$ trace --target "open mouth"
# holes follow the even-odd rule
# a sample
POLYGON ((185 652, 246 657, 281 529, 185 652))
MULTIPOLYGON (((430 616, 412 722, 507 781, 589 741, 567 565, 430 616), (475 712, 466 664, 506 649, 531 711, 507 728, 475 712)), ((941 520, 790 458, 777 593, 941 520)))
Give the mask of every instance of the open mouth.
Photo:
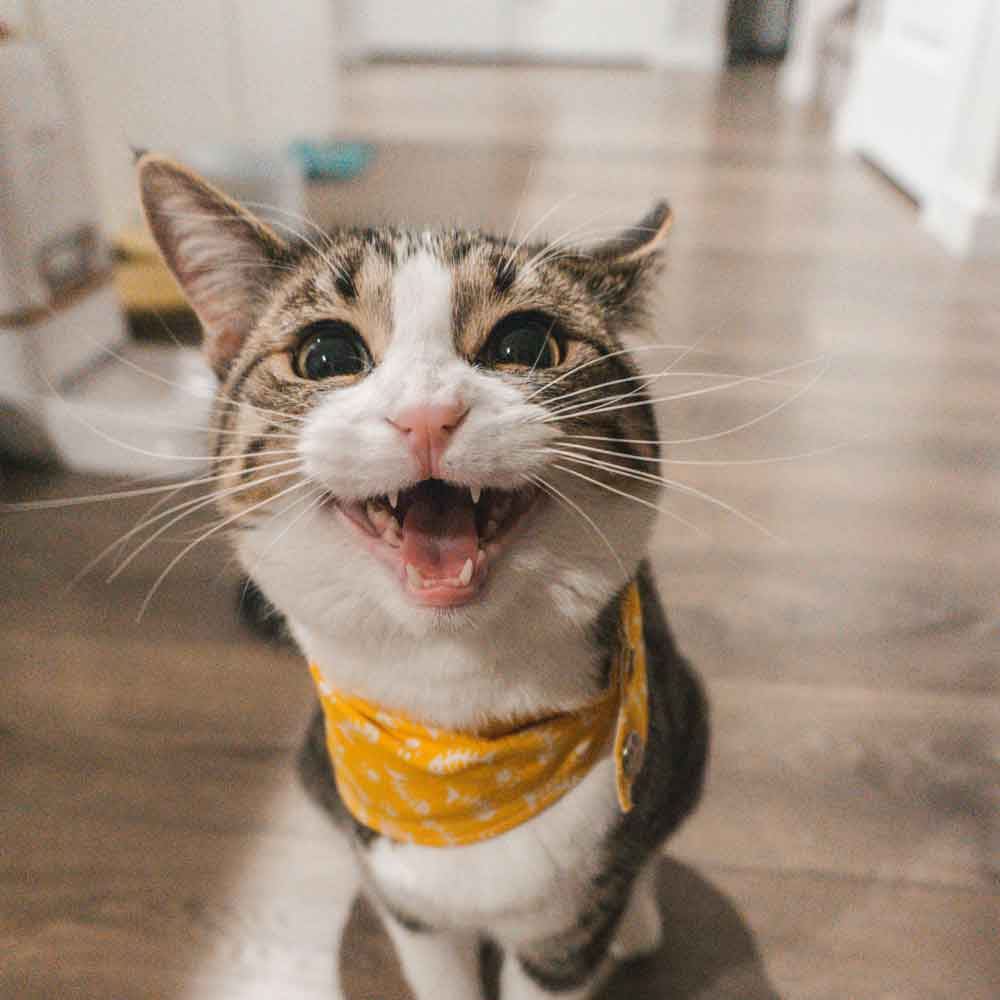
POLYGON ((374 554, 396 571, 399 580, 415 603, 432 607, 451 607, 467 603, 477 596, 488 575, 490 566, 502 550, 507 539, 538 499, 538 491, 532 487, 513 491, 452 485, 441 480, 427 479, 402 492, 373 497, 362 503, 334 501, 339 512, 360 531, 374 554))

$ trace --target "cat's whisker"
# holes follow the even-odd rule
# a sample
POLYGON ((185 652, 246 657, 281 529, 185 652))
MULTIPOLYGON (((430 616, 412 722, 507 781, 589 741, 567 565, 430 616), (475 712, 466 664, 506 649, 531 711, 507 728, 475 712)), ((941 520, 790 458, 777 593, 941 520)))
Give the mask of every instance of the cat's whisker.
POLYGON ((333 243, 328 232, 313 220, 304 214, 287 209, 272 203, 256 201, 241 201, 241 204, 247 208, 264 210, 270 213, 277 213, 288 219, 305 224, 315 233, 317 237, 326 243, 329 248, 333 248, 333 243))
MULTIPOLYGON (((598 241, 609 236, 615 237, 620 235, 622 227, 618 225, 595 225, 596 218, 577 225, 543 246, 535 255, 526 262, 523 273, 530 274, 545 264, 562 257, 592 258, 598 246, 590 247, 586 245, 580 245, 580 241, 598 241)), ((652 233, 656 231, 653 227, 632 226, 632 232, 648 231, 652 233)))
POLYGON ((624 403, 611 402, 599 403, 595 405, 591 402, 569 407, 557 414, 541 418, 541 422, 556 422, 567 419, 578 418, 642 406, 653 405, 711 394, 749 383, 758 382, 762 379, 802 368, 826 360, 821 357, 809 359, 763 373, 739 377, 721 384, 677 393, 649 400, 636 400, 624 403))
POLYGON ((507 256, 506 261, 506 266, 511 266, 515 257, 528 240, 531 234, 535 231, 550 217, 557 211, 575 198, 577 193, 571 192, 559 200, 541 215, 528 229, 507 256))
POLYGON ((307 503, 307 507, 296 516, 263 551, 255 558, 252 566, 248 570, 237 563, 238 557, 235 550, 223 564, 220 575, 235 564, 239 565, 240 570, 246 577, 245 582, 241 588, 240 605, 246 596, 247 588, 255 577, 257 568, 261 560, 296 523, 329 500, 333 496, 325 486, 317 485, 316 489, 304 497, 295 499, 274 514, 274 518, 282 518, 297 505, 301 503, 307 503))
POLYGON ((143 540, 115 569, 107 579, 108 583, 116 579, 140 553, 172 526, 198 510, 213 504, 221 499, 227 498, 285 476, 297 474, 301 471, 301 466, 290 469, 261 478, 256 478, 225 489, 214 491, 206 495, 192 498, 151 518, 146 518, 106 549, 82 571, 81 576, 98 565, 113 548, 121 547, 138 534, 158 521, 171 518, 143 540))
POLYGON ((586 481, 602 489, 652 509, 682 524, 693 531, 701 538, 708 540, 711 536, 704 529, 667 508, 617 488, 572 469, 553 463, 550 467, 586 481))
POLYGON ((302 420, 294 415, 259 407, 244 400, 229 400, 217 395, 210 396, 194 389, 189 385, 168 378, 139 364, 125 355, 111 347, 100 344, 102 352, 121 364, 152 380, 200 398, 212 399, 215 406, 222 407, 226 406, 251 408, 259 415, 266 415, 278 417, 282 419, 302 420))
MULTIPOLYGON (((654 441, 628 441, 627 443, 653 444, 658 446, 687 444, 715 440, 740 432, 758 424, 775 415, 804 395, 823 378, 829 369, 832 359, 828 359, 821 369, 805 383, 799 386, 796 391, 786 398, 755 417, 723 430, 691 437, 671 440, 661 439, 654 441)), ((563 435, 567 438, 613 441, 618 440, 614 438, 598 438, 591 435, 563 435)), ((705 464, 697 463, 661 459, 666 464, 705 464)))
POLYGON ((622 572, 624 578, 628 578, 628 572, 623 562, 611 543, 606 534, 586 512, 553 485, 536 474, 527 474, 527 478, 537 486, 564 503, 586 521, 597 534, 611 553, 622 572))
POLYGON ((300 241, 323 261, 330 271, 346 280, 350 277, 344 267, 330 256, 329 250, 333 248, 327 237, 327 249, 322 248, 315 242, 296 230, 292 227, 272 219, 270 224, 284 230, 300 241))
POLYGON ((507 252, 510 248, 526 199, 527 191, 537 163, 533 159, 529 165, 518 201, 517 207, 510 226, 501 248, 501 259, 506 261, 506 267, 510 262, 507 256, 507 252))
POLYGON ((610 233, 618 234, 621 230, 620 226, 601 221, 608 213, 603 213, 602 215, 592 216, 584 222, 574 224, 558 236, 551 239, 544 243, 526 263, 529 267, 537 258, 572 241, 580 239, 590 239, 610 233))
POLYGON ((620 233, 620 226, 593 226, 592 221, 573 227, 558 237, 548 242, 525 263, 521 273, 528 275, 533 274, 545 264, 562 256, 582 257, 586 258, 593 256, 586 247, 572 246, 579 239, 596 239, 609 235, 616 235, 620 233))
MULTIPOLYGON (((628 376, 588 386, 545 400, 557 404, 550 408, 550 412, 558 414, 562 411, 563 401, 582 394, 595 392, 614 386, 634 382, 644 383, 629 392, 614 397, 615 401, 620 402, 640 392, 652 382, 664 377, 681 378, 685 377, 709 379, 740 379, 745 377, 737 372, 717 372, 684 370, 680 371, 673 371, 668 368, 657 372, 628 376)), ((750 376, 750 380, 758 383, 786 387, 794 386, 801 389, 802 384, 798 382, 792 383, 784 380, 769 378, 765 376, 750 376)), ((576 404, 565 407, 568 411, 576 404)), ((807 385, 812 385, 812 379, 807 385)))
POLYGON ((694 345, 659 344, 624 348, 603 354, 574 366, 551 381, 538 387, 525 398, 525 402, 529 402, 542 392, 549 390, 567 378, 596 364, 604 363, 613 358, 628 354, 659 350, 678 350, 689 351, 694 349, 694 345))
MULTIPOLYGON (((191 485, 206 485, 213 482, 217 482, 231 476, 240 474, 229 468, 217 470, 210 475, 195 480, 181 481, 172 492, 161 498, 147 511, 142 520, 149 517, 165 503, 169 502, 172 495, 181 491, 191 485)), ((290 452, 288 458, 281 460, 254 466, 253 471, 266 471, 270 469, 283 467, 300 459, 295 452, 290 452)), ((253 454, 255 459, 266 453, 258 452, 253 454)))
POLYGON ((179 483, 175 480, 154 486, 105 492, 78 497, 66 497, 32 501, 0 502, 0 513, 13 513, 57 509, 94 503, 114 501, 161 494, 180 489, 193 487, 214 481, 229 473, 221 473, 208 476, 185 479, 179 483))
MULTIPOLYGON (((708 334, 704 335, 657 373, 653 377, 664 377, 669 374, 704 341, 708 334)), ((647 389, 653 378, 650 378, 635 386, 621 397, 623 400, 640 394, 647 389)))
POLYGON ((604 471, 629 479, 663 486, 676 492, 693 496, 729 513, 760 532, 773 541, 780 542, 785 541, 754 518, 717 497, 689 485, 644 471, 579 455, 563 449, 547 449, 560 456, 562 460, 604 471))
MULTIPOLYGON (((170 517, 164 523, 139 543, 116 567, 108 577, 106 582, 112 582, 147 548, 173 526, 200 510, 211 506, 221 499, 232 497, 278 479, 299 474, 302 469, 294 468, 219 491, 187 501, 153 519, 155 521, 170 517)), ((137 528, 128 534, 134 536, 137 528)), ((148 523, 140 527, 149 527, 148 523)))
MULTIPOLYGON (((128 417, 131 425, 167 428, 173 430, 210 433, 214 436, 229 436, 246 437, 250 436, 272 440, 299 440, 299 435, 290 431, 268 431, 250 434, 245 430, 235 428, 229 429, 208 425, 180 423, 170 420, 160 419, 146 415, 133 413, 128 417)), ((107 409, 98 409, 88 406, 88 412, 97 416, 106 416, 120 419, 121 415, 119 411, 107 409)), ((69 408, 72 404, 64 397, 56 392, 56 399, 69 408)), ((250 406, 250 404, 243 403, 238 405, 250 406)))
MULTIPOLYGON (((749 459, 729 459, 707 460, 653 458, 624 454, 615 451, 593 448, 559 439, 565 446, 608 455, 615 455, 623 459, 666 465, 716 467, 770 465, 800 461, 823 456, 852 447, 878 436, 880 432, 872 431, 853 439, 794 454, 761 457, 749 459)), ((652 444, 670 444, 674 442, 665 441, 633 440, 608 437, 599 439, 627 443, 652 444)), ((589 437, 587 436, 567 435, 566 437, 589 437)))
MULTIPOLYGON (((323 487, 317 486, 313 491, 305 495, 293 498, 283 505, 275 508, 269 515, 276 521, 281 521, 293 510, 298 506, 321 495, 325 498, 329 496, 329 492, 323 487)), ((192 538, 200 531, 209 525, 200 525, 186 531, 182 537, 186 539, 192 538)), ((280 532, 279 537, 284 536, 289 527, 287 526, 280 532)), ((213 524, 223 519, 226 515, 221 513, 213 524)), ((245 526, 239 525, 236 530, 244 530, 245 526)), ((253 568, 249 572, 253 577, 253 568)), ((233 555, 227 562, 231 562, 233 555)))
POLYGON ((255 558, 253 564, 248 571, 248 576, 253 579, 256 569, 268 553, 304 518, 323 504, 330 495, 329 491, 325 486, 317 484, 312 492, 306 494, 305 498, 297 498, 283 508, 276 516, 284 517, 296 506, 304 502, 307 506, 292 519, 282 529, 255 558))
POLYGON ((310 480, 300 480, 276 494, 254 504, 250 507, 226 518, 211 528, 181 550, 168 564, 154 582, 142 603, 137 616, 137 621, 141 621, 154 596, 171 571, 189 552, 222 529, 255 511, 294 491, 310 484, 310 480))
POLYGON ((69 416, 98 437, 120 449, 127 452, 153 458, 175 461, 213 461, 216 456, 191 456, 179 454, 172 452, 162 452, 140 447, 111 434, 85 418, 71 406, 67 410, 69 416))
POLYGON ((588 258, 593 256, 592 250, 598 247, 579 246, 578 241, 596 241, 611 236, 620 235, 621 227, 617 225, 595 225, 595 218, 573 227, 544 245, 525 263, 525 269, 530 272, 536 270, 547 261, 564 252, 568 255, 588 258))
POLYGON ((226 265, 227 269, 244 269, 249 271, 256 270, 270 270, 281 271, 289 273, 296 273, 297 269, 291 265, 272 261, 235 258, 227 258, 226 265))
MULTIPOLYGON (((288 224, 272 218, 268 223, 271 228, 281 231, 299 241, 318 256, 335 273, 344 274, 343 268, 331 259, 327 252, 294 227, 288 224)), ((228 217, 208 213, 186 212, 159 209, 157 214, 166 218, 179 219, 185 221, 207 221, 217 225, 232 224, 245 225, 243 218, 235 214, 228 217)), ((269 262, 262 261, 253 265, 262 268, 269 262)))

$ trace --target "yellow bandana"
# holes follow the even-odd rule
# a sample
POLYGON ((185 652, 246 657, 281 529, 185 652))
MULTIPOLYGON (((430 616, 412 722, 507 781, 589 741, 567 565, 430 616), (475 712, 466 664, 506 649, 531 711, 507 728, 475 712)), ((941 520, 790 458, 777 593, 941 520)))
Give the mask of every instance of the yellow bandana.
POLYGON ((622 640, 609 688, 587 704, 571 712, 520 724, 508 731, 485 736, 425 726, 397 713, 387 713, 369 702, 333 691, 315 664, 310 665, 325 715, 328 746, 341 799, 358 821, 394 840, 433 846, 464 845, 494 837, 534 817, 577 785, 606 753, 613 738, 618 798, 623 812, 631 809, 631 788, 640 770, 648 732, 647 680, 640 600, 634 582, 624 592, 621 605, 622 640))

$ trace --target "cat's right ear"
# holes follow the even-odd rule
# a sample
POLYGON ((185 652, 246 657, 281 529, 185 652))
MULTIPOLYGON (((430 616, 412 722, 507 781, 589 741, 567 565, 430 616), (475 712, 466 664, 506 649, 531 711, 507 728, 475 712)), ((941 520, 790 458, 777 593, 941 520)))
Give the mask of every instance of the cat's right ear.
POLYGON ((217 374, 223 378, 263 307, 262 291, 278 272, 274 269, 287 253, 286 244, 264 223, 182 165, 156 154, 142 154, 137 163, 142 206, 150 229, 165 261, 204 327, 204 348, 217 374))

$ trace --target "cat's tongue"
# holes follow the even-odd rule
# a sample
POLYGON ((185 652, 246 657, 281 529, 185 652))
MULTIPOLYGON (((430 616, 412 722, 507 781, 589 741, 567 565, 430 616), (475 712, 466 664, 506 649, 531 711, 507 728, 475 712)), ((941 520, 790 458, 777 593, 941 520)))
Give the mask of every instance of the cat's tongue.
POLYGON ((459 578, 467 561, 471 559, 474 567, 477 561, 478 543, 474 504, 468 490, 455 488, 439 482, 425 482, 414 489, 402 522, 401 554, 404 562, 416 568, 426 582, 459 578))

